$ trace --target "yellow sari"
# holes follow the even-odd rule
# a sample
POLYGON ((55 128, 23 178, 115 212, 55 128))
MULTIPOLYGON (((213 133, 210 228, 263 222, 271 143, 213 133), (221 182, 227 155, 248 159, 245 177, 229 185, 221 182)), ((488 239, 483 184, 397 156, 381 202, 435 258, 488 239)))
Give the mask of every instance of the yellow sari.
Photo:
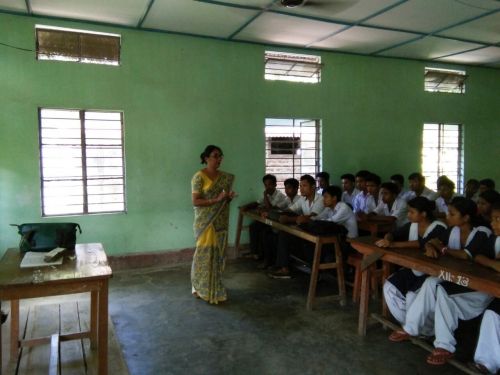
MULTIPOLYGON (((196 250, 193 259, 191 274, 192 289, 205 301, 216 304, 227 299, 227 294, 222 282, 222 274, 225 263, 225 252, 227 244, 229 216, 229 206, 226 200, 207 207, 194 207, 194 232, 196 239, 196 250)), ((214 199, 224 190, 230 192, 234 176, 224 172, 220 172, 219 176, 213 181, 200 170, 192 177, 192 193, 200 194, 203 199, 214 199)))

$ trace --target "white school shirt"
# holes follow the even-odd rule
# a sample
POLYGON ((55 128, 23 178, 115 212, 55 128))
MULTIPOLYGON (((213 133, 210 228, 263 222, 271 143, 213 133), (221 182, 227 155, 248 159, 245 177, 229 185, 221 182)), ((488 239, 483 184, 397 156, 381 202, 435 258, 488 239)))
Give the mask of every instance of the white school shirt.
POLYGON ((313 201, 310 203, 305 196, 301 196, 296 202, 289 207, 289 209, 300 215, 305 215, 318 214, 322 212, 324 207, 323 204, 323 197, 316 192, 313 201))
MULTIPOLYGON (((276 207, 281 209, 285 209, 289 207, 289 203, 287 200, 287 196, 280 191, 276 189, 274 193, 271 195, 267 194, 267 196, 270 202, 272 207, 276 207)), ((261 198, 257 201, 259 205, 263 205, 264 204, 264 200, 265 199, 261 198)))
POLYGON ((375 211, 377 207, 382 201, 379 195, 378 199, 378 203, 376 202, 374 197, 372 195, 368 194, 367 196, 366 203, 364 211, 367 215, 368 214, 375 211))
POLYGON ((341 201, 345 203, 350 204, 352 208, 353 207, 353 203, 355 196, 361 192, 357 189, 355 187, 353 191, 350 195, 347 191, 343 191, 341 198, 341 201))
POLYGON ((361 192, 357 194, 354 198, 353 203, 353 209, 354 213, 363 212, 365 212, 366 205, 366 201, 369 195, 368 194, 361 191, 361 192))
POLYGON ((334 208, 334 209, 327 207, 318 215, 312 218, 314 220, 324 220, 334 222, 345 227, 348 231, 347 236, 349 238, 353 238, 358 237, 358 229, 356 217, 351 208, 344 202, 338 202, 334 208))
POLYGON ((293 199, 293 200, 289 198, 291 197, 286 196, 286 200, 287 206, 284 208, 288 209, 289 208, 301 198, 302 197, 298 194, 296 194, 293 199))
POLYGON ((415 194, 412 191, 408 190, 402 190, 399 194, 397 198, 405 200, 407 203, 412 197, 412 193, 415 194))
MULTIPOLYGON (((434 191, 424 186, 424 188, 420 196, 424 197, 432 201, 434 201, 438 198, 438 194, 434 191)), ((416 193, 414 191, 410 191, 408 195, 409 199, 408 200, 412 199, 416 197, 416 193)))
MULTIPOLYGON (((448 212, 448 205, 442 197, 438 197, 435 201, 437 211, 441 213, 445 213, 447 216, 448 212)), ((453 194, 452 199, 458 196, 457 194, 453 194)))
POLYGON ((388 205, 381 200, 376 208, 373 212, 379 215, 388 216, 392 216, 396 218, 396 225, 398 228, 402 226, 408 222, 407 213, 408 212, 407 203, 402 199, 396 198, 390 211, 388 205))

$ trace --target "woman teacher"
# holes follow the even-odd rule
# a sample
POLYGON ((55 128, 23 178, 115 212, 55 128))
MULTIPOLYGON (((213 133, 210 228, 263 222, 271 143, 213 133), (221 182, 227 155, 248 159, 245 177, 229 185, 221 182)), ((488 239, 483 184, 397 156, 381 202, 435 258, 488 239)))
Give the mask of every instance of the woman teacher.
POLYGON ((222 282, 222 274, 225 262, 225 252, 228 238, 229 204, 235 194, 232 190, 233 175, 219 170, 223 157, 223 152, 218 146, 208 145, 200 156, 202 165, 206 163, 206 167, 196 173, 192 179, 192 200, 195 214, 194 223, 194 231, 196 239, 196 249, 193 259, 191 272, 192 294, 212 304, 227 300, 227 294, 222 282))

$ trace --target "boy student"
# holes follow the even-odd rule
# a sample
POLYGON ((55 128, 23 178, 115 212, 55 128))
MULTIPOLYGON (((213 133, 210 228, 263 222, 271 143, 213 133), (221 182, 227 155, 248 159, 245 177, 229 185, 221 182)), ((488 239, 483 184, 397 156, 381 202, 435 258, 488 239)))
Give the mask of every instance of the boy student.
POLYGON ((411 199, 418 196, 423 196, 431 200, 435 201, 437 197, 437 193, 433 191, 425 186, 425 178, 421 173, 414 173, 410 174, 408 178, 409 182, 409 187, 411 191, 409 198, 411 199))
POLYGON ((445 218, 448 213, 448 205, 455 196, 456 196, 455 191, 455 183, 446 176, 440 176, 437 184, 439 197, 435 200, 437 213, 436 216, 439 218, 445 218))
POLYGON ((477 201, 479 194, 479 181, 476 179, 472 178, 468 180, 467 180, 465 188, 465 197, 474 201, 477 202, 477 201))
POLYGON ((321 195, 324 189, 330 185, 329 180, 330 176, 329 173, 323 171, 316 174, 316 185, 318 193, 321 195))
POLYGON ((381 200, 375 209, 369 216, 375 216, 378 220, 385 221, 396 221, 396 227, 400 228, 408 222, 407 212, 408 213, 407 203, 404 199, 398 198, 398 190, 397 185, 391 182, 386 182, 381 184, 380 188, 381 200))
POLYGON ((366 170, 359 170, 355 176, 355 186, 359 193, 354 197, 353 204, 353 210, 355 214, 361 213, 365 212, 366 207, 366 203, 368 196, 366 185, 366 179, 370 174, 370 172, 366 170))
MULTIPOLYGON (((289 210, 297 214, 298 216, 281 215, 279 219, 281 223, 290 224, 292 223, 299 224, 309 221, 310 217, 318 214, 322 212, 324 207, 322 196, 317 193, 315 186, 315 179, 309 174, 301 176, 299 185, 301 196, 294 204, 289 207, 289 210)), ((277 251, 276 264, 277 270, 269 274, 270 277, 278 279, 290 279, 289 260, 290 246, 303 243, 295 237, 285 232, 279 232, 277 251)))
MULTIPOLYGON (((479 336, 474 356, 474 367, 482 373, 489 373, 496 374, 500 369, 500 300, 498 297, 489 305, 484 313, 481 324, 479 336)), ((490 259, 483 255, 478 255, 474 261, 500 272, 500 201, 496 201, 492 207, 491 224, 494 234, 490 238, 490 246, 494 248, 495 252, 495 260, 490 259)))
POLYGON ((390 182, 391 182, 397 185, 398 189, 398 198, 404 199, 404 200, 408 202, 411 191, 404 189, 404 179, 403 175, 399 174, 395 174, 390 177, 390 182))
POLYGON ((495 190, 495 181, 489 178, 485 178, 487 179, 480 180, 479 183, 479 188, 478 190, 479 194, 489 190, 495 190))
POLYGON ((355 176, 352 174, 344 174, 341 176, 342 190, 343 190, 342 194, 341 201, 347 204, 352 208, 353 206, 353 201, 356 195, 360 192, 355 186, 355 176))
MULTIPOLYGON (((248 209, 257 206, 258 210, 262 212, 267 211, 273 208, 284 209, 288 208, 289 204, 285 195, 280 191, 276 189, 277 181, 275 175, 267 174, 262 179, 265 188, 261 199, 256 202, 258 204, 252 203, 244 207, 248 209)), ((265 232, 271 229, 270 227, 258 221, 255 221, 250 224, 249 230, 251 257, 255 259, 262 259, 263 255, 263 241, 265 237, 265 232)))
POLYGON ((288 208, 295 203, 301 198, 298 194, 299 185, 299 181, 297 179, 293 178, 289 178, 284 181, 284 185, 286 197, 286 199, 288 206, 285 208, 288 208))
POLYGON ((365 178, 366 184, 366 189, 368 193, 368 196, 366 200, 366 204, 365 208, 364 213, 368 214, 374 211, 378 205, 380 200, 380 192, 381 178, 375 174, 371 173, 365 178))

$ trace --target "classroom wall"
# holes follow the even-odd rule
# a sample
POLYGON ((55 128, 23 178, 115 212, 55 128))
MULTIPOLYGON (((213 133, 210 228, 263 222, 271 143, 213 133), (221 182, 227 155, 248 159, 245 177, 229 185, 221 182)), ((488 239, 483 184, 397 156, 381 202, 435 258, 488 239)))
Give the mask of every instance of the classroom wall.
MULTIPOLYGON (((9 223, 48 221, 77 221, 84 230, 79 242, 103 242, 109 254, 182 249, 193 246, 190 178, 200 166, 198 157, 206 144, 213 143, 221 146, 226 156, 222 168, 237 175, 235 188, 240 197, 232 204, 231 243, 234 238, 237 205, 254 199, 262 193, 260 179, 264 172, 264 121, 265 117, 318 118, 322 120, 323 150, 323 167, 334 176, 364 168, 378 172, 384 179, 396 172, 406 174, 419 170, 422 123, 427 122, 463 123, 465 127, 465 177, 494 178, 500 184, 499 160, 500 70, 468 67, 467 92, 464 96, 423 92, 424 62, 358 56, 320 51, 324 65, 321 84, 314 85, 266 81, 262 78, 265 46, 85 24, 0 14, 0 42, 34 50, 34 24, 43 24, 122 34, 122 65, 118 67, 61 62, 36 61, 34 53, 0 46, 0 252, 17 244, 18 236, 9 223), (54 218, 41 218, 37 107, 119 110, 124 112, 127 201, 128 213, 54 218)), ((306 50, 281 49, 296 52, 311 53, 306 50)))

